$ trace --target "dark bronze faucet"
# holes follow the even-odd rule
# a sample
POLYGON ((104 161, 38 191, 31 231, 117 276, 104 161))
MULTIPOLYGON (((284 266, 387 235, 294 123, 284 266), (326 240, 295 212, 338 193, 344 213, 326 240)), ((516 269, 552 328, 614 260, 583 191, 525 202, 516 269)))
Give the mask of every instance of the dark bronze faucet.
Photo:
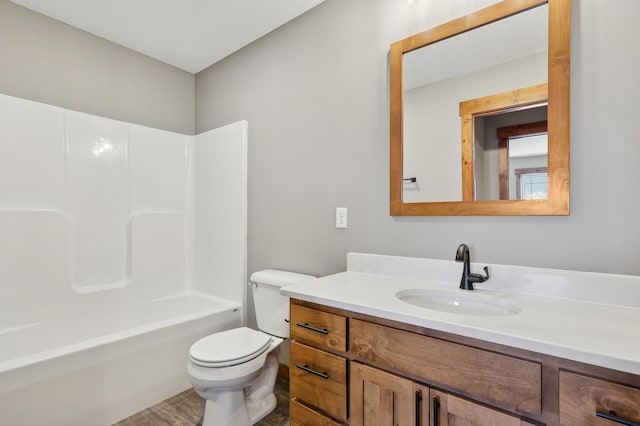
POLYGON ((480 283, 489 279, 488 266, 483 267, 486 275, 476 274, 470 272, 470 258, 469 247, 465 244, 460 244, 457 250, 455 258, 456 262, 463 262, 463 270, 460 285, 460 289, 473 290, 473 283, 480 283))

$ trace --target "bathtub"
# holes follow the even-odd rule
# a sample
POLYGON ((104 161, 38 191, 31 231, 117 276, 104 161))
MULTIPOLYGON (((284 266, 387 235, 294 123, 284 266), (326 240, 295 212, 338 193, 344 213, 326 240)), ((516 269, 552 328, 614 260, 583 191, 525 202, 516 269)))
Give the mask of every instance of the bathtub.
POLYGON ((203 335, 241 325, 242 318, 241 305, 199 293, 189 292, 147 300, 141 294, 137 297, 133 291, 116 291, 94 297, 83 295, 73 303, 49 311, 50 318, 0 328, 0 425, 108 425, 189 388, 190 384, 186 368, 189 346, 203 335))

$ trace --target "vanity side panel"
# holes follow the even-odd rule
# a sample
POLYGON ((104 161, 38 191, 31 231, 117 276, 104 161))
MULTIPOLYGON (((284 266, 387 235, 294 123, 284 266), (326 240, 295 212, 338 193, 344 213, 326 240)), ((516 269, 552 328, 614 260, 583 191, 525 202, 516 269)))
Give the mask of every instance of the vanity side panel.
POLYGON ((419 377, 430 383, 438 384, 459 390, 512 409, 538 415, 542 414, 542 368, 540 364, 433 338, 370 323, 352 318, 350 328, 351 354, 357 358, 387 365, 397 371, 419 377))

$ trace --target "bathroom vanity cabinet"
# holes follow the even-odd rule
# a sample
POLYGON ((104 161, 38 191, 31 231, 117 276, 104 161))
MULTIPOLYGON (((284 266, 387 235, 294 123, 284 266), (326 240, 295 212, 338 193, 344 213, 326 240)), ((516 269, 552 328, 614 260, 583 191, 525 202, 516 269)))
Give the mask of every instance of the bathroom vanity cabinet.
POLYGON ((461 424, 470 425, 591 425, 640 424, 640 377, 634 375, 461 336, 299 300, 291 299, 291 366, 290 370, 291 420, 292 425, 419 425, 444 426, 461 424))

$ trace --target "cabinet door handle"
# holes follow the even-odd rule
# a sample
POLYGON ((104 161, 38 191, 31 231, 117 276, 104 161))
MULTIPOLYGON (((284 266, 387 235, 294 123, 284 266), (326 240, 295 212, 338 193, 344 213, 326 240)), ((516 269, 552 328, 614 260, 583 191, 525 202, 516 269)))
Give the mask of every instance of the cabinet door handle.
POLYGON ((420 410, 422 398, 421 392, 416 390, 415 395, 415 424, 416 426, 420 426, 420 410))
POLYGON ((440 405, 439 401, 437 397, 434 397, 432 401, 433 407, 433 426, 438 426, 439 424, 439 411, 440 405))
POLYGON ((326 371, 322 373, 309 368, 308 364, 303 364, 305 365, 296 365, 297 368, 309 373, 313 374, 327 380, 329 379, 329 376, 326 371))
POLYGON ((311 326, 307 323, 296 323, 297 326, 303 328, 319 333, 326 335, 330 334, 329 333, 329 332, 326 328, 322 329, 311 326))
POLYGON ((629 426, 640 426, 640 423, 627 419, 618 416, 615 411, 611 410, 607 413, 602 411, 596 410, 596 416, 602 418, 621 424, 629 426))

